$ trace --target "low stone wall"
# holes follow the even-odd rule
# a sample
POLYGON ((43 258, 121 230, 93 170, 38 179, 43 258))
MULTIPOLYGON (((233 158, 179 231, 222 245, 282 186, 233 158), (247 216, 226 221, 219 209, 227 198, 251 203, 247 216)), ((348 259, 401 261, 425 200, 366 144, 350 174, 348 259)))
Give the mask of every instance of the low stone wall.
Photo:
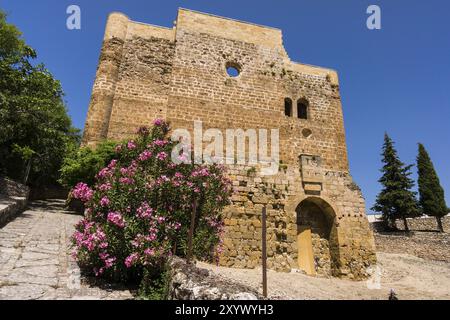
POLYGON ((4 177, 0 177, 0 227, 4 226, 7 223, 26 208, 28 202, 29 192, 29 188, 19 183, 4 177))
MULTIPOLYGON (((419 217, 421 218, 407 219, 409 228, 412 231, 437 231, 438 229, 437 222, 435 217, 419 217)), ((376 232, 381 232, 385 231, 383 223, 379 221, 371 223, 372 229, 376 232)), ((450 216, 445 216, 447 217, 442 218, 443 227, 445 232, 450 232, 450 216)), ((402 220, 397 220, 396 224, 397 228, 401 231, 405 230, 404 224, 402 220)))
POLYGON ((11 220, 18 214, 25 210, 27 206, 28 201, 27 198, 21 197, 11 197, 13 198, 4 199, 0 199, 0 228, 6 224, 11 220))
POLYGON ((211 275, 208 270, 199 268, 194 265, 188 265, 185 260, 175 257, 171 260, 171 279, 169 287, 169 299, 174 300, 258 300, 263 298, 259 294, 249 287, 220 278, 211 275))
POLYGON ((12 180, 5 177, 0 177, 0 196, 19 197, 28 197, 29 193, 29 188, 26 186, 22 184, 12 180))

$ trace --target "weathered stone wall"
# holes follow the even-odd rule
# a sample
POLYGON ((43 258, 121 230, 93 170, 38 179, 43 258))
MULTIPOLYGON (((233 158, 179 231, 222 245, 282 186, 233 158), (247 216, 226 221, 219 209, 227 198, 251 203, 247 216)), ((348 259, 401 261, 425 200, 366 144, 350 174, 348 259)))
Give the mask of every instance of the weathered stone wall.
POLYGON ((202 120, 204 131, 210 128, 227 129, 280 129, 280 156, 283 166, 278 175, 269 177, 261 176, 258 168, 234 165, 228 168, 236 190, 232 205, 225 212, 226 220, 225 251, 220 263, 228 266, 252 268, 261 262, 261 210, 265 204, 268 210, 269 268, 287 271, 297 267, 298 206, 305 200, 317 204, 330 221, 331 231, 326 242, 314 239, 314 252, 316 267, 322 273, 359 278, 364 276, 366 267, 375 261, 374 242, 365 214, 364 200, 349 175, 343 118, 337 73, 332 70, 291 62, 283 46, 281 30, 180 9, 175 27, 170 29, 132 22, 126 16, 115 13, 109 18, 85 129, 84 144, 94 144, 103 138, 116 139, 132 136, 139 126, 149 124, 152 119, 161 116, 171 123, 172 128, 184 128, 193 131, 194 120, 202 120), (298 119, 296 103, 300 98, 308 101, 308 119, 298 119), (294 102, 292 118, 284 115, 284 98, 290 98, 294 102), (241 73, 235 78, 227 76, 226 67, 230 64, 237 67, 241 73))
MULTIPOLYGON (((225 251, 221 261, 222 266, 253 268, 260 264, 261 254, 261 218, 263 205, 268 205, 268 266, 273 269, 286 272, 297 268, 298 249, 297 244, 297 207, 304 199, 309 199, 316 203, 325 211, 329 211, 333 220, 334 228, 331 232, 330 238, 335 241, 335 246, 331 245, 328 250, 334 251, 334 265, 340 269, 332 274, 359 278, 364 277, 365 269, 375 262, 374 240, 365 213, 364 200, 359 191, 354 189, 354 185, 348 174, 339 174, 330 172, 324 182, 323 191, 319 196, 313 196, 306 194, 302 186, 302 179, 297 166, 292 166, 272 177, 263 177, 256 175, 248 174, 250 167, 231 166, 229 170, 229 174, 237 191, 233 198, 234 205, 225 210, 225 223, 227 227, 225 243, 225 251)), ((315 257, 320 258, 324 254, 319 245, 314 248, 315 257)))

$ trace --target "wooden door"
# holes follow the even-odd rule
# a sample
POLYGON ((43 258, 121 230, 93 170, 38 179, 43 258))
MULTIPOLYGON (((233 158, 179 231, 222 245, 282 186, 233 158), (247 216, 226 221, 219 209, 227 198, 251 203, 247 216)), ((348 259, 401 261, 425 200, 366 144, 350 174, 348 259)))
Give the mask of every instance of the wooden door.
POLYGON ((307 226, 298 226, 298 267, 309 275, 316 275, 314 264, 314 259, 312 243, 312 237, 311 228, 307 226))

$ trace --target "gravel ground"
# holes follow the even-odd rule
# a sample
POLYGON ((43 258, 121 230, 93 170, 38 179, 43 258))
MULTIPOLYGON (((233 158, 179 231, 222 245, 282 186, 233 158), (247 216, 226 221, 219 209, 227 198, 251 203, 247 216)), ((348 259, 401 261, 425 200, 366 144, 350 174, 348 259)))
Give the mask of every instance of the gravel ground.
MULTIPOLYGON (((325 300, 329 299, 336 300, 384 300, 388 298, 391 289, 393 289, 400 300, 415 299, 450 299, 450 263, 426 260, 407 254, 398 254, 378 252, 378 263, 374 277, 368 281, 357 282, 332 278, 311 277, 300 273, 280 273, 272 271, 268 271, 268 290, 270 299, 286 299, 325 300)), ((203 263, 198 263, 199 267, 207 269, 221 277, 236 280, 261 292, 261 269, 248 270, 219 267, 203 263)))

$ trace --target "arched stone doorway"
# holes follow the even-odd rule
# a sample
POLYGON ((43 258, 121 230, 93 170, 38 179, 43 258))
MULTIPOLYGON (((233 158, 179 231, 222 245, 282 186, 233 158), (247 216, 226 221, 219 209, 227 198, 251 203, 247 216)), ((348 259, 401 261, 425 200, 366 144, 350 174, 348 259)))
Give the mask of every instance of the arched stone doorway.
POLYGON ((302 201, 296 208, 297 222, 297 229, 298 263, 299 269, 303 270, 310 275, 317 275, 330 276, 336 273, 339 253, 339 248, 337 238, 337 233, 335 219, 336 215, 333 209, 328 203, 321 199, 316 197, 311 197, 302 201))

